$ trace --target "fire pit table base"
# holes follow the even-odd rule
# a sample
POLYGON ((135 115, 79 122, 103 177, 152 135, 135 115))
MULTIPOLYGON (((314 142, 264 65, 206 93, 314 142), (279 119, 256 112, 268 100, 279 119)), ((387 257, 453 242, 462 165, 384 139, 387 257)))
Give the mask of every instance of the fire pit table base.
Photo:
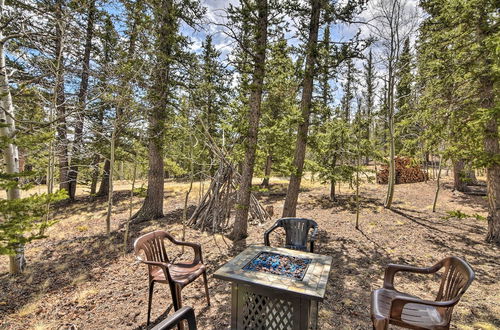
POLYGON ((231 329, 286 330, 304 330, 317 328, 318 303, 324 300, 328 280, 332 262, 332 257, 313 253, 258 245, 251 245, 246 249, 221 267, 213 274, 215 279, 232 282, 232 298, 231 329))
POLYGON ((255 329, 278 330, 292 330, 317 329, 317 324, 318 302, 307 298, 291 296, 285 293, 275 290, 238 283, 232 283, 232 310, 231 329, 246 330, 255 329))

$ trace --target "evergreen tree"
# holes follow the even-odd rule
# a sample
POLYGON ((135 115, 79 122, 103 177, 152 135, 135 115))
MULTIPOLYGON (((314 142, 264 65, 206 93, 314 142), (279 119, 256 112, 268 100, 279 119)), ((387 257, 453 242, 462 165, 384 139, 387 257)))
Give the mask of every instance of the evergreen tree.
MULTIPOLYGON (((363 114, 364 126, 364 138, 369 141, 372 137, 372 131, 374 126, 372 122, 373 118, 374 109, 375 103, 375 92, 376 86, 375 67, 374 67, 372 50, 370 49, 366 62, 363 66, 364 70, 364 81, 365 89, 363 94, 365 106, 365 113, 363 114)), ((365 158, 365 165, 368 165, 369 159, 367 155, 365 158)))
POLYGON ((262 95, 265 72, 265 65, 268 35, 268 21, 269 9, 267 0, 257 0, 254 6, 247 7, 248 4, 242 3, 242 10, 247 12, 247 14, 257 18, 251 24, 253 35, 249 45, 244 46, 250 53, 253 59, 252 81, 250 85, 250 94, 248 103, 249 109, 247 116, 247 121, 248 127, 245 133, 245 157, 242 170, 240 186, 238 191, 237 204, 234 227, 231 236, 234 240, 238 240, 247 236, 247 226, 252 180, 253 176, 258 137, 258 133, 261 110, 262 95))
POLYGON ((295 74, 295 66, 290 54, 291 49, 282 35, 277 41, 270 46, 268 59, 266 62, 266 77, 264 83, 264 90, 265 96, 262 105, 262 123, 259 136, 259 150, 261 154, 261 162, 264 168, 263 172, 264 178, 261 185, 264 187, 269 187, 269 180, 272 170, 288 175, 289 173, 291 161, 291 154, 289 146, 292 144, 293 134, 290 129, 297 120, 298 114, 298 110, 296 103, 298 87, 299 83, 295 74))
POLYGON ((178 3, 172 0, 152 1, 153 13, 154 39, 155 37, 154 62, 155 70, 152 78, 154 83, 148 86, 148 98, 151 106, 148 110, 148 158, 149 162, 148 179, 148 186, 145 199, 141 208, 133 217, 136 223, 152 219, 163 217, 164 175, 164 155, 165 129, 167 125, 167 119, 172 116, 173 107, 176 103, 176 91, 180 81, 181 63, 186 57, 184 50, 186 43, 186 38, 179 33, 179 24, 181 19, 188 25, 194 25, 196 21, 200 19, 203 11, 198 2, 192 1, 185 1, 178 3))
MULTIPOLYGON (((300 8, 299 12, 308 15, 302 19, 307 25, 307 41, 304 42, 305 63, 302 82, 302 93, 300 105, 301 117, 298 124, 297 131, 297 137, 292 165, 291 175, 283 210, 283 217, 295 217, 300 185, 304 169, 304 163, 306 155, 306 149, 313 106, 314 82, 319 69, 320 59, 320 48, 318 43, 318 39, 322 13, 325 13, 325 20, 327 24, 344 22, 348 21, 363 9, 364 1, 351 1, 347 3, 326 2, 312 0, 307 8, 300 8)), ((332 47, 333 57, 325 62, 328 69, 333 70, 348 58, 355 56, 354 54, 359 52, 358 46, 362 44, 358 42, 358 35, 351 41, 343 44, 339 47, 332 47)), ((326 42, 326 38, 322 43, 330 45, 335 43, 334 41, 326 42)), ((323 77, 323 87, 325 86, 323 77)))
POLYGON ((300 106, 301 116, 298 126, 297 133, 297 137, 291 175, 283 210, 283 217, 294 217, 296 213, 296 209, 301 179, 303 172, 306 148, 313 94, 314 80, 316 70, 318 54, 317 49, 321 13, 324 8, 322 1, 316 0, 312 0, 310 5, 309 12, 310 17, 308 21, 308 34, 306 46, 306 55, 304 75, 302 89, 302 94, 300 106))
POLYGON ((448 133, 439 135, 446 137, 447 151, 450 158, 471 160, 475 166, 484 166, 487 170, 488 220, 488 233, 486 239, 491 242, 500 243, 500 173, 498 121, 498 110, 497 89, 494 82, 498 79, 498 58, 495 47, 498 43, 497 5, 496 1, 472 1, 464 2, 453 0, 442 1, 426 0, 420 4, 429 15, 422 26, 419 50, 419 72, 425 102, 428 110, 424 119, 430 134, 434 131, 447 129, 448 133))
MULTIPOLYGON (((221 52, 215 49, 212 36, 208 35, 202 45, 202 52, 199 57, 199 63, 196 70, 196 74, 192 74, 193 78, 193 91, 190 92, 193 105, 200 113, 200 117, 206 125, 209 134, 218 142, 222 135, 222 129, 221 124, 224 111, 228 104, 230 92, 229 87, 229 72, 220 61, 221 52)), ((209 150, 210 155, 209 160, 212 175, 215 168, 213 165, 215 161, 211 150, 209 150)))

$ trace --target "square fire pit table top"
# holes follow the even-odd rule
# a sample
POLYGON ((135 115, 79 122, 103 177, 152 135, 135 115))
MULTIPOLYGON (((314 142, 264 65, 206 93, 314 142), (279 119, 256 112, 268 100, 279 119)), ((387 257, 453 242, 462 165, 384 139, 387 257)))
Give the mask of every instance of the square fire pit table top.
POLYGON ((308 298, 313 300, 322 301, 325 295, 326 287, 332 262, 332 257, 318 254, 288 249, 258 245, 252 245, 228 262, 214 273, 215 278, 228 281, 265 287, 295 295, 308 298), (266 252, 299 258, 303 258, 311 260, 302 279, 297 279, 290 277, 260 271, 248 270, 243 269, 246 265, 262 252, 266 252))

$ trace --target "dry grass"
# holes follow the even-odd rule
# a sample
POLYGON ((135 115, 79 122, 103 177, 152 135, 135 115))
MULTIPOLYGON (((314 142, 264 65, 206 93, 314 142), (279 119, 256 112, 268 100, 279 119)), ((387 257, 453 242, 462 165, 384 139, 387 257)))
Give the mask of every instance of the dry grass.
MULTIPOLYGON (((297 215, 316 219, 320 227, 319 253, 332 255, 334 262, 325 300, 320 309, 320 328, 325 329, 369 329, 369 292, 381 285, 384 265, 389 262, 408 263, 422 266, 432 264, 443 257, 452 254, 466 258, 476 271, 477 279, 454 311, 453 329, 497 329, 500 325, 499 248, 484 243, 486 221, 478 219, 444 219, 446 212, 459 210, 464 213, 486 215, 485 201, 480 197, 471 197, 449 190, 449 178, 445 178, 437 213, 431 213, 434 182, 396 186, 394 212, 384 209, 382 204, 386 186, 365 183, 362 188, 361 231, 356 231, 353 226, 355 216, 352 192, 346 184, 341 186, 339 199, 336 203, 328 200, 328 188, 317 181, 304 180, 297 215)), ((167 182, 165 188, 165 218, 132 227, 127 254, 123 250, 123 226, 128 216, 128 182, 118 182, 110 237, 104 236, 106 200, 80 197, 79 201, 54 209, 54 216, 61 221, 48 230, 48 238, 34 242, 27 247, 28 272, 14 278, 7 274, 7 257, 0 257, 0 329, 56 329, 73 324, 82 329, 116 328, 123 329, 144 328, 147 297, 146 271, 142 265, 136 264, 131 251, 131 241, 142 234, 158 228, 167 230, 178 238, 183 230, 179 220, 188 183, 167 182)), ((234 244, 223 235, 203 233, 187 227, 186 240, 202 243, 209 274, 209 282, 212 306, 207 309, 203 296, 202 281, 196 281, 183 290, 184 304, 195 307, 200 329, 228 329, 230 317, 230 284, 211 278, 212 273, 249 244, 261 243, 263 233, 275 220, 271 220, 261 225, 251 225, 248 239, 234 244)), ((433 290, 433 282, 427 279, 402 278, 400 284, 402 290, 424 296, 433 290)), ((152 317, 160 319, 171 300, 167 286, 158 285, 155 291, 152 317)), ((274 206, 275 218, 281 214, 284 197, 263 195, 258 198, 265 204, 274 206)), ((274 177, 272 189, 285 189, 287 180, 274 177)), ((196 203, 201 187, 196 182, 189 203, 196 203)), ((142 197, 136 195, 133 200, 134 212, 141 206, 142 197)), ((259 184, 262 179, 255 179, 254 183, 259 184)))

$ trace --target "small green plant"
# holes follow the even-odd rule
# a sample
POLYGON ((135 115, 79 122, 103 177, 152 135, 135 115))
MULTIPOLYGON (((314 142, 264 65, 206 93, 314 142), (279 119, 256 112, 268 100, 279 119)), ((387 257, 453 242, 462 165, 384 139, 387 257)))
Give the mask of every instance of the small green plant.
POLYGON ((462 219, 473 217, 459 210, 453 210, 451 211, 447 211, 447 216, 441 218, 448 220, 447 219, 453 218, 462 219))
POLYGON ((477 220, 480 220, 485 221, 486 219, 486 217, 482 216, 479 214, 475 213, 471 215, 469 215, 459 210, 455 210, 451 211, 447 211, 448 215, 441 218, 446 220, 452 218, 464 219, 467 218, 473 218, 477 220))
POLYGON ((147 189, 144 187, 138 187, 133 190, 133 194, 138 196, 141 197, 146 197, 146 195, 147 189))
POLYGON ((46 229, 56 223, 56 221, 46 219, 47 205, 66 199, 67 195, 65 189, 52 194, 36 194, 26 197, 13 200, 0 200, 0 255, 7 255, 14 254, 18 246, 27 244, 33 240, 44 238, 46 229))
POLYGON ((477 220, 487 221, 485 220, 487 220, 486 217, 480 215, 476 213, 471 216, 473 217, 477 220))

